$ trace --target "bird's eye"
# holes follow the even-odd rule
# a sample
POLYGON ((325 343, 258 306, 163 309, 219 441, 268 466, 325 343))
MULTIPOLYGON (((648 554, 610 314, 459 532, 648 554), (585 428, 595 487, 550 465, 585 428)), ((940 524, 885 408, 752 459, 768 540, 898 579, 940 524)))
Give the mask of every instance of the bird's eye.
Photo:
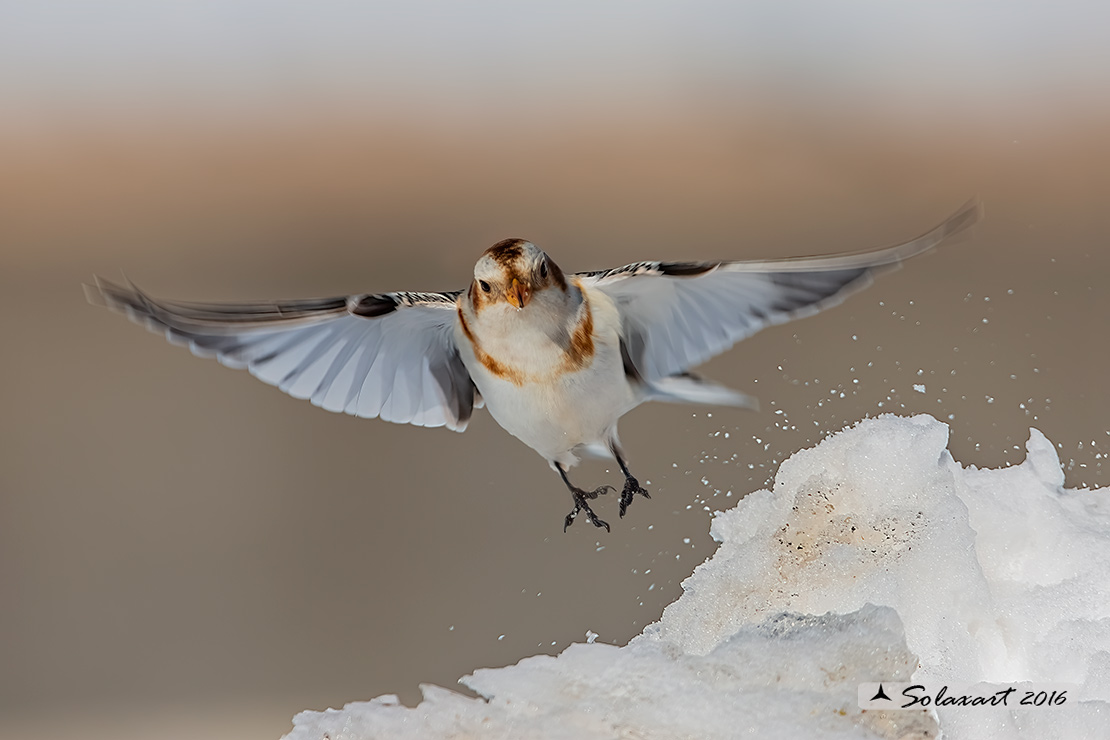
POLYGON ((484 292, 489 293, 491 289, 490 284, 483 280, 480 280, 479 283, 481 288, 484 292))
POLYGON ((548 277, 548 268, 546 262, 541 263, 540 272, 541 277, 545 279, 548 277))

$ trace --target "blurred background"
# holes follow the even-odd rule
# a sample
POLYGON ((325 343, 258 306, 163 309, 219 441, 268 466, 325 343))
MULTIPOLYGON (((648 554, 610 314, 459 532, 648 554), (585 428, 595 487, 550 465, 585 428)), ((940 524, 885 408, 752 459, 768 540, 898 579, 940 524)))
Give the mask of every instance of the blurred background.
MULTIPOLYGON (((279 737, 295 713, 393 693, 413 704, 422 681, 447 686, 471 670, 561 650, 590 631, 622 644, 657 617, 695 566, 712 553, 710 514, 767 485, 782 458, 865 416, 928 412, 951 425, 951 452, 963 465, 1002 466, 1021 462, 1030 425, 1056 442, 1071 486, 1108 486, 1107 292, 1110 228, 1110 52, 1106 4, 1007 2, 548 3, 342 2, 0 1, 0 666, 0 737, 279 737), (634 470, 654 494, 618 520, 613 499, 599 504, 611 535, 580 524, 561 532, 571 499, 544 462, 479 412, 465 435, 330 414, 181 349, 85 301, 80 286, 94 274, 128 277, 156 296, 189 300, 246 300, 465 287, 480 251, 506 236, 532 239, 569 271, 605 268, 643 259, 764 258, 878 247, 919 235, 978 193, 988 216, 970 235, 908 265, 831 312, 763 332, 703 368, 707 375, 762 398, 761 413, 656 405, 631 412, 620 430, 634 470)), ((589 461, 575 475, 581 486, 620 482, 613 466, 589 461)))

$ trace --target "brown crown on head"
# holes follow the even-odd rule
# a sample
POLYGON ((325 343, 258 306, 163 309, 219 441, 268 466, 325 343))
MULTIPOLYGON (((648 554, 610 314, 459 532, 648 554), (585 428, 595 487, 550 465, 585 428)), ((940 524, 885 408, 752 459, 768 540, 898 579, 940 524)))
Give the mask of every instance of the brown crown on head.
POLYGON ((524 245, 528 244, 527 240, 512 238, 500 241, 486 250, 486 254, 503 266, 507 267, 520 258, 523 253, 524 245))
MULTIPOLYGON (((537 290, 549 287, 556 287, 565 292, 568 286, 564 273, 554 262, 545 256, 547 275, 542 278, 531 273, 526 275, 518 271, 522 266, 521 261, 526 249, 541 251, 532 243, 523 239, 511 238, 500 241, 487 249, 484 254, 505 270, 510 279, 515 278, 537 290)), ((479 296, 472 292, 476 307, 481 301, 479 296)))

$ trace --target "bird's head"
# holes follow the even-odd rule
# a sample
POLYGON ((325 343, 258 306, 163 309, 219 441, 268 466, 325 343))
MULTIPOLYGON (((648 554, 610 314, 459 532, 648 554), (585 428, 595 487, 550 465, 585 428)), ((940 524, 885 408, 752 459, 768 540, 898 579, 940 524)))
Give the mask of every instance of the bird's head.
POLYGON ((485 306, 503 303, 520 311, 536 296, 544 291, 553 290, 565 294, 567 290, 566 279, 559 267, 541 250, 530 242, 519 239, 506 239, 487 249, 475 265, 473 282, 469 290, 470 299, 476 312, 485 306))

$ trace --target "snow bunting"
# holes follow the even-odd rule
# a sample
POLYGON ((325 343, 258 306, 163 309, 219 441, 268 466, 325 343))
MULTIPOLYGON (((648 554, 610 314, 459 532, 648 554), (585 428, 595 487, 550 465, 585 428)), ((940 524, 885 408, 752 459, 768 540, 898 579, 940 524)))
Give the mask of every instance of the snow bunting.
POLYGON ((464 290, 444 293, 398 292, 310 300, 217 304, 155 300, 132 285, 125 287, 100 280, 85 289, 90 300, 120 312, 201 356, 214 356, 225 366, 245 368, 263 381, 328 410, 404 423, 464 431, 474 408, 485 406, 502 427, 544 457, 570 490, 574 505, 564 522, 564 531, 581 512, 597 527, 609 528, 588 503, 614 488, 604 485, 589 491, 573 485, 567 475, 583 451, 614 457, 625 478, 618 509, 622 518, 635 495, 650 496, 630 471, 616 431, 619 419, 642 402, 653 400, 756 408, 755 399, 693 375, 688 371, 766 326, 814 314, 869 284, 874 273, 925 251, 976 222, 982 209, 974 200, 925 235, 897 246, 855 253, 765 261, 705 262, 640 262, 604 271, 567 274, 542 250, 522 239, 506 239, 487 249, 475 265, 472 283, 464 290))

